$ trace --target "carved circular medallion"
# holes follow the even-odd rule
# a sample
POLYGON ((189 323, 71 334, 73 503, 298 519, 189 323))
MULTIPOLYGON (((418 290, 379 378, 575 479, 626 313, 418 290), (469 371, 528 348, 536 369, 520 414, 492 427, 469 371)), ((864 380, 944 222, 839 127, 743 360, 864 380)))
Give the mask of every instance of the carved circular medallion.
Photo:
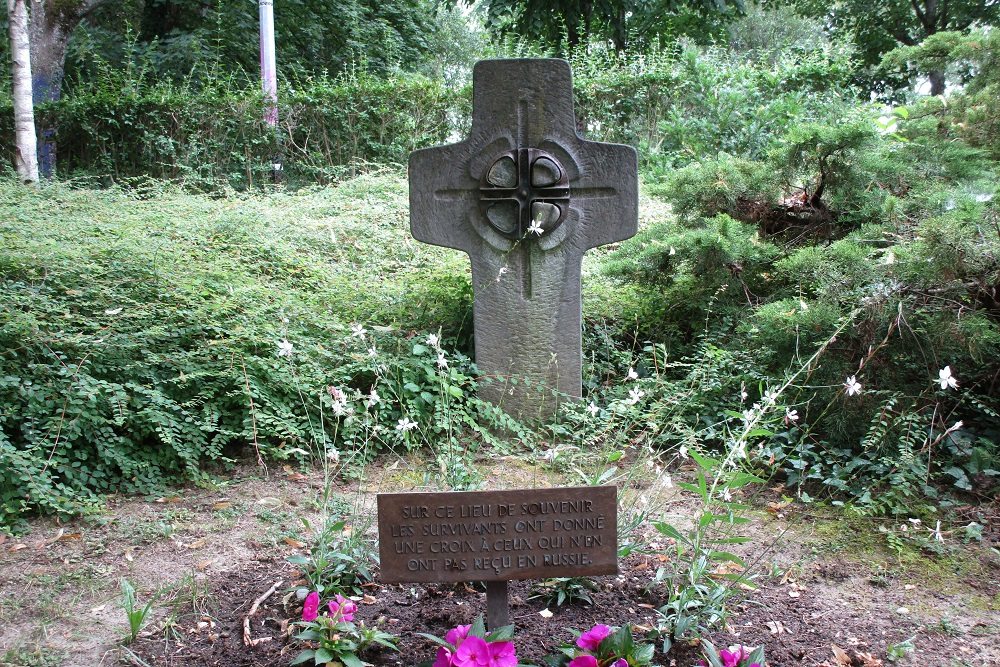
POLYGON ((566 219, 569 206, 569 183, 566 171, 552 155, 539 149, 521 148, 504 153, 491 163, 481 179, 480 194, 481 205, 489 225, 504 237, 515 240, 524 238, 539 237, 553 231, 566 219))

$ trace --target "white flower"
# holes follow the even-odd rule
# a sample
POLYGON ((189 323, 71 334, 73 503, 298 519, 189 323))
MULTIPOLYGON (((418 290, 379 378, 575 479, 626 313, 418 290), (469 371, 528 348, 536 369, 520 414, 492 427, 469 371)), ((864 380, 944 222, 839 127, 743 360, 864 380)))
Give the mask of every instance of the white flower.
POLYGON ((797 410, 786 409, 786 413, 785 418, 786 422, 791 422, 793 423, 798 421, 799 417, 797 410))
POLYGON ((800 299, 799 304, 800 311, 804 312, 808 310, 809 306, 808 305, 804 300, 800 299))
POLYGON ((678 451, 679 456, 683 459, 687 459, 688 457, 688 449, 685 445, 681 445, 678 451))
POLYGON ((337 449, 331 446, 326 453, 327 458, 335 463, 339 463, 340 459, 340 455, 337 449))
POLYGON ((736 458, 747 458, 746 446, 746 442, 741 440, 737 442, 734 448, 733 453, 736 458))
POLYGON ((676 251, 674 247, 672 246, 670 246, 668 255, 672 256, 676 254, 676 251))
POLYGON ((537 220, 532 220, 527 230, 528 233, 538 235, 538 236, 542 235, 544 231, 541 225, 541 221, 536 219, 537 220))
POLYGON ((741 385, 741 393, 740 391, 741 402, 745 401, 748 397, 748 393, 745 388, 745 385, 741 385))
POLYGON ((396 430, 404 433, 413 429, 416 428, 417 424, 416 422, 411 420, 407 417, 402 417, 404 418, 399 419, 396 426, 396 430))
POLYGON ((724 487, 722 497, 725 502, 730 502, 732 501, 732 497, 729 487, 724 487))
POLYGON ((376 389, 372 388, 366 401, 368 408, 373 407, 381 402, 381 399, 376 389))
POLYGON ((368 349, 367 353, 369 357, 373 358, 377 357, 378 353, 377 348, 373 345, 368 349))
POLYGON ((661 477, 660 483, 664 488, 673 488, 672 478, 670 474, 666 474, 661 477))
POLYGON ((344 400, 335 400, 331 408, 333 413, 336 417, 340 417, 345 416, 348 412, 346 399, 344 400))
POLYGON ((941 389, 946 389, 948 388, 957 389, 958 385, 956 378, 952 374, 950 366, 946 366, 939 371, 939 380, 941 389))
MULTIPOLYGON (((742 414, 743 420, 746 424, 754 420, 755 414, 755 410, 753 408, 746 410, 744 410, 742 414)), ((756 406, 757 404, 753 404, 756 406)))
POLYGON ((633 405, 637 404, 642 397, 645 396, 645 392, 637 388, 634 388, 629 391, 629 397, 624 401, 628 405, 633 405))
POLYGON ((939 519, 936 523, 936 528, 932 531, 934 539, 939 542, 943 542, 944 540, 941 530, 941 522, 939 519))
POLYGON ((766 402, 771 403, 775 402, 779 395, 778 391, 767 390, 764 396, 766 402))
POLYGON ((357 323, 351 323, 351 336, 359 338, 363 340, 367 333, 366 329, 361 324, 357 323))
POLYGON ((448 369, 448 362, 443 351, 438 351, 437 361, 436 361, 438 368, 443 369, 448 369))
POLYGON ((630 380, 634 380, 638 379, 638 375, 634 368, 630 367, 627 372, 626 379, 630 380))
POLYGON ((436 333, 432 333, 428 335, 428 336, 426 341, 428 345, 436 349, 439 347, 439 337, 436 333))
POLYGON ((294 346, 286 340, 283 340, 278 343, 278 348, 277 357, 291 357, 293 353, 294 346))
POLYGON ((119 307, 120 308, 108 309, 104 311, 105 315, 116 315, 122 312, 123 308, 119 307))
POLYGON ((600 410, 594 402, 590 402, 587 408, 587 410, 592 416, 596 417, 600 410))
POLYGON ((853 396, 861 393, 862 389, 862 385, 858 383, 855 376, 850 376, 845 380, 844 386, 849 396, 853 396))
POLYGON ((960 420, 955 423, 949 430, 952 431, 956 431, 960 429, 964 426, 964 422, 960 420))

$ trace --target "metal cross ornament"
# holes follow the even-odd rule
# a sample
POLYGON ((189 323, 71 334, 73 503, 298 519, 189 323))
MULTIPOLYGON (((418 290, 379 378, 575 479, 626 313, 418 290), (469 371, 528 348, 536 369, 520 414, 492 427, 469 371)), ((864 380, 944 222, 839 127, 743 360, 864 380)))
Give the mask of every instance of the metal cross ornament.
POLYGON ((560 399, 582 395, 581 308, 581 262, 585 250, 627 239, 637 232, 638 200, 637 159, 635 150, 628 146, 584 140, 577 132, 570 67, 565 61, 554 59, 481 60, 474 68, 472 129, 468 138, 458 143, 415 151, 409 159, 410 225, 415 239, 470 254, 474 295, 475 358, 480 372, 493 380, 481 385, 480 394, 520 418, 545 418, 554 413, 560 399))

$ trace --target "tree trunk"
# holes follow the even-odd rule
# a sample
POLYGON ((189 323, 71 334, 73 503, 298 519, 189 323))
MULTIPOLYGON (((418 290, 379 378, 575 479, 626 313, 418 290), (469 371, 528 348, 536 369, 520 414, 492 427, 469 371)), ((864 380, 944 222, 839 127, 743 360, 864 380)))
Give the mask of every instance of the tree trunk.
POLYGON ((931 95, 934 96, 943 95, 946 88, 946 80, 944 71, 939 70, 936 70, 929 72, 929 79, 931 86, 931 95))
MULTIPOLYGON (((35 104, 54 101, 60 98, 67 44, 71 31, 79 22, 79 18, 71 19, 66 26, 60 12, 54 8, 52 0, 43 0, 39 2, 32 2, 32 13, 30 29, 31 56, 33 68, 33 97, 35 104)), ((39 132, 39 155, 40 171, 44 177, 50 178, 55 174, 56 158, 55 127, 43 120, 39 132)))
MULTIPOLYGON (((31 4, 31 20, 29 29, 33 75, 33 97, 35 104, 59 100, 61 93, 67 47, 70 36, 85 16, 108 0, 34 0, 31 4)), ((56 165, 55 127, 45 124, 43 119, 43 125, 40 129, 41 144, 39 148, 40 168, 43 176, 50 177, 54 174, 56 165)))
POLYGON ((18 176, 23 183, 28 184, 37 183, 39 177, 36 150, 36 141, 32 94, 32 72, 29 43, 27 7, 24 0, 7 0, 12 62, 12 89, 14 112, 15 146, 15 164, 18 176))

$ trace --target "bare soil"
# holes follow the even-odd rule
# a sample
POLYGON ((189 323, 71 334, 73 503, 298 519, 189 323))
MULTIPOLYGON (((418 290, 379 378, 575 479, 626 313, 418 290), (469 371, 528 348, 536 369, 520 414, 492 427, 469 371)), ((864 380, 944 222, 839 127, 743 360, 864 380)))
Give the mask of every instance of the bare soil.
MULTIPOLYGON (((213 488, 186 488, 156 499, 114 498, 94 514, 64 524, 37 519, 28 534, 0 542, 0 665, 99 665, 258 666, 287 665, 299 650, 288 635, 302 608, 291 593, 300 574, 285 559, 305 550, 309 537, 300 519, 315 520, 323 481, 319 473, 244 468, 213 488), (122 644, 128 627, 119 600, 119 578, 132 580, 142 600, 157 599, 151 619, 136 643, 122 644), (271 637, 251 648, 244 645, 243 624, 251 604, 277 581, 279 586, 250 619, 253 639, 271 637)), ((938 555, 913 546, 890 550, 875 520, 864 520, 786 503, 777 488, 754 500, 753 522, 746 533, 755 537, 742 555, 755 566, 757 590, 742 591, 725 626, 709 636, 717 644, 766 645, 769 665, 890 665, 889 649, 910 639, 915 649, 898 659, 899 665, 1000 665, 1000 559, 996 505, 967 508, 968 518, 985 524, 983 543, 961 541, 962 530, 947 533, 938 555)), ((652 627, 662 596, 649 582, 667 555, 653 554, 626 559, 618 577, 600 577, 593 605, 553 607, 547 619, 543 601, 529 599, 529 582, 511 582, 511 611, 520 662, 537 664, 541 657, 572 638, 566 628, 585 629, 596 622, 652 627)), ((413 665, 433 657, 434 647, 417 632, 441 635, 457 624, 469 622, 486 608, 484 594, 471 585, 385 586, 375 581, 360 601, 359 617, 399 636, 400 651, 365 656, 374 666, 413 665)), ((376 491, 413 490, 423 481, 427 463, 417 460, 391 460, 369 469, 372 479, 341 484, 336 490, 345 503, 369 511, 376 491)), ((561 483, 561 475, 535 459, 510 457, 481 463, 492 488, 520 488, 561 483)), ((657 497, 672 521, 682 523, 696 505, 686 492, 653 484, 640 491, 657 497)), ((698 662, 698 646, 685 643, 656 658, 655 664, 689 666, 698 662)), ((907 524, 914 534, 930 534, 924 527, 907 524)))

